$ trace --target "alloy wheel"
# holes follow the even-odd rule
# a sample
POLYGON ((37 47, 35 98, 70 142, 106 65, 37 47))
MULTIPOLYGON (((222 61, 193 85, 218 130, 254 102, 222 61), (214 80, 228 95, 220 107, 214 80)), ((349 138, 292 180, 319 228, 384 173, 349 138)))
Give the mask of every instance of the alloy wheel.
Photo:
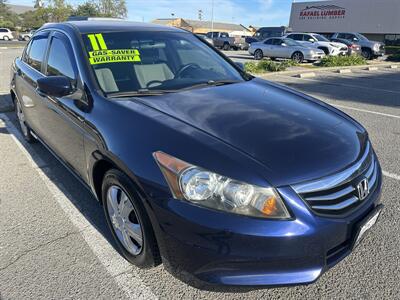
POLYGON ((369 50, 365 49, 363 50, 362 51, 362 55, 365 59, 369 60, 371 57, 371 52, 369 50))
POLYGON ((298 52, 295 52, 292 57, 292 60, 297 63, 301 63, 302 62, 304 58, 302 53, 298 52))
POLYGON ((113 229, 118 239, 127 251, 133 255, 137 255, 143 250, 143 234, 141 225, 135 209, 127 194, 119 187, 113 184, 107 191, 107 209, 113 229))
POLYGON ((256 50, 254 54, 254 58, 257 60, 261 60, 263 58, 263 54, 262 50, 258 49, 259 50, 256 50))

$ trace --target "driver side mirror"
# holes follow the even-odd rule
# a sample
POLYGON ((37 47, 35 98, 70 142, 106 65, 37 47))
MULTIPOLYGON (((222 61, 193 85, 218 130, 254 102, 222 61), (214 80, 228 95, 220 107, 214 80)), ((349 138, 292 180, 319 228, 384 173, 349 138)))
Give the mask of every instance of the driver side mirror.
POLYGON ((312 43, 316 42, 315 41, 314 39, 309 39, 308 41, 312 43))
POLYGON ((353 40, 354 41, 358 41, 358 38, 354 37, 353 40))
POLYGON ((288 45, 286 43, 282 43, 281 46, 286 47, 288 45))
POLYGON ((49 77, 44 77, 37 80, 37 88, 39 92, 44 94, 48 96, 58 97, 62 97, 70 94, 74 91, 73 90, 70 79, 68 77, 64 76, 47 76, 49 77))

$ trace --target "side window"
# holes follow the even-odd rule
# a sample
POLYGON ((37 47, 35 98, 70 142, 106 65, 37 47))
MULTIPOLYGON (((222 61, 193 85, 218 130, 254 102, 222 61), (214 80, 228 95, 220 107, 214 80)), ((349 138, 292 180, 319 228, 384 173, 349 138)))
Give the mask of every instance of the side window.
POLYGON ((272 39, 272 44, 275 45, 281 45, 281 40, 279 39, 272 39))
POLYGON ((44 56, 46 51, 47 43, 48 39, 47 36, 39 36, 32 40, 29 51, 28 56, 28 64, 33 68, 39 71, 41 71, 41 66, 43 62, 44 56))
POLYGON ((310 42, 311 40, 314 41, 315 40, 312 36, 308 35, 304 35, 304 41, 306 41, 310 42))
POLYGON ((265 41, 264 44, 271 45, 273 41, 273 39, 269 39, 265 41))
POLYGON ((7 30, 5 29, 0 29, 0 32, 7 32, 7 30))
POLYGON ((299 34, 293 34, 288 37, 290 38, 297 41, 302 41, 303 39, 303 35, 299 34))
POLYGON ((206 33, 208 34, 206 35, 208 38, 212 38, 212 33, 208 32, 210 33, 206 33))
POLYGON ((69 53, 72 51, 68 51, 66 46, 62 40, 54 36, 51 41, 48 58, 46 75, 51 76, 66 76, 72 80, 76 80, 75 75, 73 64, 71 61, 69 53))
POLYGON ((223 38, 227 38, 230 36, 226 33, 221 33, 221 37, 223 38))
POLYGON ((26 63, 28 63, 29 57, 30 45, 31 47, 32 42, 29 42, 25 48, 25 49, 22 55, 22 61, 26 63))
POLYGON ((345 39, 346 37, 344 33, 339 33, 337 36, 337 38, 345 39))
POLYGON ((358 38, 353 34, 347 34, 346 37, 346 39, 351 40, 355 40, 353 39, 358 38))

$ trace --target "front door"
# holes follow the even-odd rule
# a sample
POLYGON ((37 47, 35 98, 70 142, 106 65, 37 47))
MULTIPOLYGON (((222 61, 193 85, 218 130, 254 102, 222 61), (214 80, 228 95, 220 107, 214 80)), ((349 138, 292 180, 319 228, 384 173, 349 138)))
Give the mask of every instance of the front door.
MULTIPOLYGON (((71 168, 86 181, 87 177, 83 138, 84 134, 83 129, 84 121, 85 117, 84 106, 81 98, 83 97, 82 93, 78 92, 68 96, 60 97, 44 96, 45 107, 41 112, 43 120, 47 123, 42 125, 46 144, 71 168)), ((72 47, 67 37, 63 33, 56 32, 51 35, 45 68, 45 76, 67 76, 75 88, 78 83, 78 73, 75 59, 72 47)))

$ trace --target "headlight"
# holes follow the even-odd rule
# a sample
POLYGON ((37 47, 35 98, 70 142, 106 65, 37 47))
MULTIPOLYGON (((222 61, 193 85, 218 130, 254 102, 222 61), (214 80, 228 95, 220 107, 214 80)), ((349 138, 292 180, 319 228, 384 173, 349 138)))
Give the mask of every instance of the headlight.
POLYGON ((257 217, 287 219, 290 215, 282 199, 274 188, 266 188, 248 184, 243 182, 237 181, 190 164, 159 151, 153 154, 169 186, 174 198, 191 202, 201 206, 237 214, 257 217))

